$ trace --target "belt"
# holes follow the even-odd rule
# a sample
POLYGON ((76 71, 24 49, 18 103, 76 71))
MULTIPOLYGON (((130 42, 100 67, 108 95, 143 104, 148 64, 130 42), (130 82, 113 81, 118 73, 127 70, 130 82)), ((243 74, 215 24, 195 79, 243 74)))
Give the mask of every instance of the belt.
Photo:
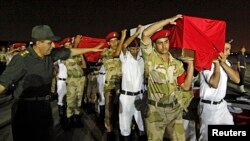
POLYGON ((24 98, 20 98, 21 100, 34 101, 47 101, 51 100, 51 95, 45 95, 47 96, 37 97, 30 97, 24 98))
POLYGON ((68 78, 80 78, 84 76, 85 75, 80 75, 82 76, 68 76, 68 78))
POLYGON ((66 78, 58 78, 58 80, 66 81, 66 78))
POLYGON ((137 92, 133 92, 122 90, 121 89, 121 94, 129 95, 133 96, 143 93, 143 90, 137 92))
POLYGON ((163 107, 161 108, 170 107, 175 107, 173 106, 177 104, 177 100, 176 100, 172 103, 168 103, 168 104, 160 102, 159 102, 152 100, 149 99, 148 102, 148 104, 153 105, 156 107, 163 107))
POLYGON ((98 74, 104 75, 107 73, 98 72, 100 73, 98 74))
POLYGON ((219 101, 213 101, 202 99, 201 102, 209 104, 214 104, 215 105, 219 104, 224 100, 222 99, 219 101))

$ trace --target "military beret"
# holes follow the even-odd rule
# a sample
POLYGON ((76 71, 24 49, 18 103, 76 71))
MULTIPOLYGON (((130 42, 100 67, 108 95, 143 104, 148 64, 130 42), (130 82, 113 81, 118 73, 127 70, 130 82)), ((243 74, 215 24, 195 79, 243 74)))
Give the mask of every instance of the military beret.
POLYGON ((168 37, 170 35, 170 31, 165 29, 163 30, 161 30, 156 32, 151 36, 151 40, 154 41, 158 39, 159 38, 168 37))
POLYGON ((54 41, 55 48, 60 48, 61 46, 59 43, 55 42, 54 41))
POLYGON ((11 46, 13 46, 13 48, 18 48, 24 46, 26 46, 26 43, 15 43, 11 46))
POLYGON ((72 40, 72 38, 71 37, 67 37, 62 40, 56 43, 60 44, 59 45, 59 46, 63 46, 65 43, 73 41, 72 40))
POLYGON ((118 38, 119 36, 117 32, 110 32, 106 37, 106 41, 108 41, 113 38, 118 38))

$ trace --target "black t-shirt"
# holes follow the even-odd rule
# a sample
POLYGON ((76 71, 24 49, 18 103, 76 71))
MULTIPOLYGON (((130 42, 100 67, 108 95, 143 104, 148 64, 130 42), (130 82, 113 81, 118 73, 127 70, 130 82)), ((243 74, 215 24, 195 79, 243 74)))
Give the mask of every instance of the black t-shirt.
POLYGON ((14 94, 15 99, 16 98, 22 98, 29 97, 44 96, 49 94, 50 93, 50 89, 51 83, 53 76, 53 63, 59 59, 65 60, 66 59, 70 56, 70 50, 66 48, 57 48, 52 50, 51 54, 44 57, 43 59, 38 56, 32 47, 28 47, 25 51, 21 52, 13 57, 11 61, 8 65, 5 70, 0 77, 0 84, 2 84, 7 90, 13 83, 15 87, 14 94))

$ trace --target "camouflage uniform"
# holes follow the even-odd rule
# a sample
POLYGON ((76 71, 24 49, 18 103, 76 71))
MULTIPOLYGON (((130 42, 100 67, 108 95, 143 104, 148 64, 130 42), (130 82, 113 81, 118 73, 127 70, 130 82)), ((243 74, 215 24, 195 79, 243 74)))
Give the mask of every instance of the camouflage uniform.
POLYGON ((184 71, 182 62, 177 60, 173 58, 171 54, 169 54, 169 63, 164 62, 157 52, 152 46, 151 41, 147 46, 141 41, 141 47, 143 52, 143 56, 145 60, 145 72, 148 77, 148 108, 146 120, 146 123, 148 138, 149 141, 162 141, 165 131, 169 139, 173 141, 185 140, 185 136, 183 124, 182 114, 183 106, 182 101, 183 103, 182 97, 183 93, 179 89, 177 82, 177 77, 181 75, 184 71))
MULTIPOLYGON (((105 106, 105 126, 108 132, 114 131, 113 130, 112 123, 113 117, 113 113, 112 115, 113 109, 113 104, 114 100, 117 95, 115 94, 119 94, 120 85, 121 79, 121 63, 119 58, 114 58, 110 55, 111 51, 111 49, 105 49, 102 54, 103 58, 103 62, 106 73, 106 79, 104 87, 105 106)), ((117 114, 118 116, 118 113, 117 114)))
POLYGON ((97 77, 99 73, 99 72, 96 68, 96 70, 94 69, 89 75, 88 73, 87 79, 88 77, 87 93, 85 96, 85 103, 88 103, 95 104, 97 99, 97 77))
POLYGON ((83 71, 80 65, 81 61, 81 56, 73 56, 75 57, 71 57, 65 61, 65 64, 67 68, 68 77, 66 81, 67 85, 67 92, 66 96, 67 106, 67 116, 68 118, 72 116, 73 115, 79 115, 81 112, 81 108, 82 100, 84 89, 86 79, 84 75, 83 76, 83 71))

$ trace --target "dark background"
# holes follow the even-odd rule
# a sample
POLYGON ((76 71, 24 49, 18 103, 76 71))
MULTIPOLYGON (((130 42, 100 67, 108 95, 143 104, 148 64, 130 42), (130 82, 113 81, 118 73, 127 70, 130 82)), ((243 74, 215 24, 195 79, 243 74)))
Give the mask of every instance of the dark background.
POLYGON ((104 38, 109 31, 120 31, 125 28, 129 29, 135 27, 139 24, 148 24, 162 19, 171 17, 179 13, 185 15, 221 20, 227 21, 227 31, 226 35, 227 39, 234 39, 232 51, 238 51, 239 46, 243 44, 250 50, 250 8, 250 0, 69 0, 21 0, 17 1, 9 0, 0 0, 0 41, 5 43, 11 41, 29 41, 32 27, 39 24, 47 24, 51 26, 55 34, 62 37, 73 36, 77 34, 81 34, 87 36, 100 38, 104 38))

